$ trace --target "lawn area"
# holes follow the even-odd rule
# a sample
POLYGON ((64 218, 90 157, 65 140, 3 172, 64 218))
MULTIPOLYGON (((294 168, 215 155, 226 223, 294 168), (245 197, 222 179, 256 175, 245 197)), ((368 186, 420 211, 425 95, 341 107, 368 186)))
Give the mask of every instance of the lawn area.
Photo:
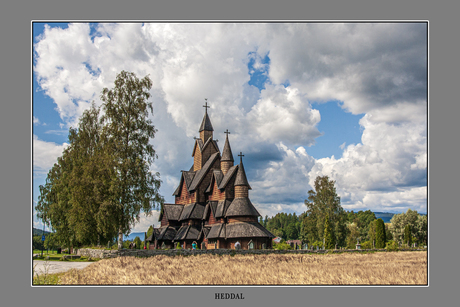
MULTIPOLYGON (((41 257, 41 250, 33 250, 33 255, 37 254, 40 256, 33 259, 38 261, 42 260, 53 261, 63 261, 62 258, 65 255, 70 255, 72 254, 65 253, 57 254, 57 251, 43 251, 43 257, 41 257), (46 258, 49 257, 49 259, 46 258)), ((101 260, 98 258, 94 258, 88 259, 88 257, 83 257, 75 259, 66 259, 65 261, 77 262, 81 262, 96 261, 101 260)))

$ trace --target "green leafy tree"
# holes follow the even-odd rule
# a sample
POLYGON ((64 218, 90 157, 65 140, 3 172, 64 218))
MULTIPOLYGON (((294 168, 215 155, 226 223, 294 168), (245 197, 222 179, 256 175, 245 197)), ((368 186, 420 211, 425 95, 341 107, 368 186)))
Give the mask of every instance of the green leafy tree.
POLYGON ((375 221, 375 247, 378 248, 385 248, 386 244, 385 226, 383 220, 380 218, 375 221))
POLYGON ((309 196, 305 203, 307 210, 302 222, 301 236, 307 239, 308 242, 322 241, 324 237, 324 223, 326 215, 328 215, 332 233, 334 237, 334 241, 340 246, 346 245, 345 244, 347 230, 346 229, 347 216, 340 204, 340 197, 336 194, 335 181, 329 180, 328 176, 318 177, 315 180, 314 186, 315 190, 308 191, 309 196))
POLYGON ((358 239, 360 236, 359 228, 358 227, 355 223, 350 223, 352 224, 348 224, 349 233, 346 239, 347 248, 350 249, 355 249, 358 239))
POLYGON ((140 236, 136 236, 134 240, 132 241, 135 243, 136 249, 140 249, 143 248, 143 244, 140 238, 138 237, 140 236))
POLYGON ((333 249, 335 246, 334 237, 332 233, 332 231, 329 220, 329 216, 327 213, 324 222, 324 244, 326 249, 333 249))
POLYGON ((122 249, 123 234, 129 234, 132 225, 140 218, 139 214, 142 209, 145 214, 149 215, 155 206, 160 206, 164 201, 163 197, 158 194, 161 182, 158 173, 154 174, 149 170, 149 166, 157 156, 150 139, 154 138, 156 130, 150 119, 148 119, 149 111, 153 113, 152 103, 147 101, 150 96, 149 90, 152 86, 152 82, 148 76, 138 80, 134 73, 123 71, 116 77, 114 89, 103 88, 101 97, 105 113, 102 119, 105 124, 103 131, 107 136, 109 146, 112 150, 111 152, 116 162, 114 166, 118 177, 112 185, 113 198, 116 214, 118 230, 118 248, 122 249))
POLYGON ((369 241, 373 244, 375 244, 376 236, 376 221, 372 221, 369 223, 368 230, 368 235, 369 241))
POLYGON ((412 237, 411 226, 412 225, 408 224, 405 226, 404 235, 404 243, 408 245, 409 246, 411 246, 412 242, 412 237))
POLYGON ((396 214, 392 217, 391 221, 391 225, 389 228, 392 234, 393 240, 400 242, 405 242, 404 233, 406 225, 410 225, 412 234, 417 238, 418 243, 426 243, 428 231, 427 222, 427 216, 418 214, 419 212, 409 209, 405 212, 407 213, 396 214))
POLYGON ((418 245, 419 244, 427 244, 428 232, 428 225, 427 216, 425 215, 420 215, 415 224, 413 228, 415 230, 414 233, 416 237, 418 245))

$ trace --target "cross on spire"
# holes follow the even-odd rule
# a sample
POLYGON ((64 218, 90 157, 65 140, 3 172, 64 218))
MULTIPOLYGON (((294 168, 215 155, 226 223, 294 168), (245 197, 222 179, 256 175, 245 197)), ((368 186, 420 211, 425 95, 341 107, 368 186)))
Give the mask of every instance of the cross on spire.
POLYGON ((227 128, 226 131, 223 133, 227 134, 227 138, 229 133, 230 135, 230 133, 227 128))
POLYGON ((205 108, 205 112, 207 115, 207 108, 210 108, 210 106, 208 106, 207 102, 207 98, 205 98, 205 102, 206 101, 204 106, 203 107, 205 108))
POLYGON ((241 151, 239 155, 238 155, 240 158, 240 163, 242 163, 242 157, 244 156, 241 151))

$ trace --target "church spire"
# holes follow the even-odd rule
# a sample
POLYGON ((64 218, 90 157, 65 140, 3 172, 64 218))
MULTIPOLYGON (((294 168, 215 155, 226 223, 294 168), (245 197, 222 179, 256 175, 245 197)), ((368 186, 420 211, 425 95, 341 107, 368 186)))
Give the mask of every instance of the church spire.
MULTIPOLYGON (((213 131, 213 128, 208 115, 207 113, 207 109, 211 107, 207 105, 207 99, 205 99, 206 101, 205 105, 203 106, 205 109, 205 114, 202 121, 199 131, 199 132, 204 131, 213 131)), ((207 140, 202 140, 205 141, 207 140)))
POLYGON ((244 168, 242 161, 242 157, 244 156, 240 151, 240 155, 238 155, 240 158, 240 163, 238 167, 238 171, 236 177, 234 185, 237 186, 244 186, 248 188, 249 188, 249 183, 248 183, 244 168))
POLYGON ((199 131, 201 140, 204 144, 210 137, 212 140, 213 134, 213 128, 206 109, 210 108, 207 103, 207 99, 205 97, 206 102, 204 106, 205 110, 205 114, 202 121, 199 131))
POLYGON ((221 160, 221 169, 224 175, 228 172, 229 169, 233 166, 234 162, 233 156, 229 142, 228 138, 228 134, 230 134, 230 133, 227 128, 227 130, 223 133, 226 133, 226 139, 223 150, 221 160))
POLYGON ((222 155, 221 161, 229 161, 234 162, 233 156, 229 142, 228 138, 228 134, 230 134, 230 133, 227 128, 227 130, 223 133, 226 133, 226 139, 223 150, 222 155))

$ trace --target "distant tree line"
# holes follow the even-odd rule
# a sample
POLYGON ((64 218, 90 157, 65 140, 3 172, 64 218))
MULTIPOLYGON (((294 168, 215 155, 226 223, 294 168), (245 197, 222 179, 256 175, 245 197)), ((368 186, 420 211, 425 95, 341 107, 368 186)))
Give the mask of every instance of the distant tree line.
POLYGON ((286 240, 299 240, 311 246, 324 246, 328 249, 339 247, 354 249, 358 241, 363 248, 385 248, 388 242, 399 242, 409 245, 415 243, 427 245, 427 215, 421 215, 410 209, 405 213, 395 214, 389 223, 385 224, 382 219, 377 219, 374 213, 369 210, 356 212, 352 211, 345 211, 340 204, 340 199, 337 195, 334 181, 330 180, 327 176, 318 176, 315 181, 314 190, 307 191, 309 196, 305 203, 307 210, 298 216, 294 213, 279 213, 272 217, 265 216, 265 218, 260 217, 259 222, 276 236, 286 240))

